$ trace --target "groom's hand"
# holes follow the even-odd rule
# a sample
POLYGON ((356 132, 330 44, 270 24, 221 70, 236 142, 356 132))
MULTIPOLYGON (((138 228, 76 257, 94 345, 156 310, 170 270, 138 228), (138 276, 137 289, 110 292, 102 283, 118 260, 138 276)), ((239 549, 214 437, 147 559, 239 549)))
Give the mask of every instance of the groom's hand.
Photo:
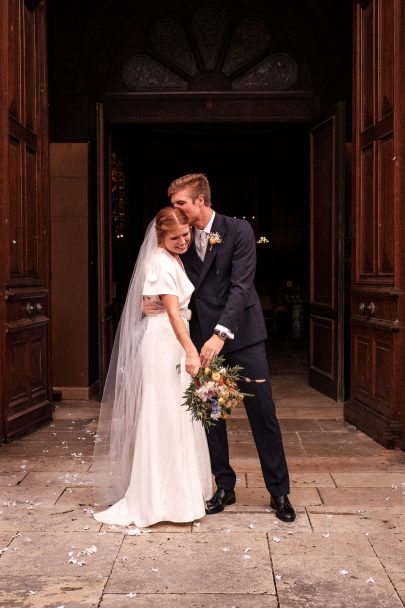
POLYGON ((204 366, 209 366, 213 358, 217 356, 222 349, 224 345, 224 341, 216 335, 214 335, 207 341, 206 341, 201 350, 200 357, 201 355, 201 364, 204 368, 204 366))
POLYGON ((153 316, 162 313, 164 310, 163 302, 161 300, 148 298, 147 296, 143 296, 143 313, 148 316, 153 316))

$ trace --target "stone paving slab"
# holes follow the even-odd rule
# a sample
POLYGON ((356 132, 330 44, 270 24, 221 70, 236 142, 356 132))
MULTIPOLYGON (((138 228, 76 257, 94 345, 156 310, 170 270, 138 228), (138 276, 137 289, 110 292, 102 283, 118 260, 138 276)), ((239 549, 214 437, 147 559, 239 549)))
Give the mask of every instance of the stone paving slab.
POLYGON ((75 458, 68 456, 60 456, 51 458, 47 456, 39 456, 28 458, 21 458, 10 455, 5 457, 0 452, 0 473, 9 473, 18 472, 22 470, 27 471, 35 471, 42 472, 51 471, 82 472, 88 471, 92 461, 88 458, 83 465, 82 459, 75 458), (21 468, 23 465, 24 469, 21 468))
MULTIPOLYGON (((303 444, 304 451, 307 456, 316 457, 320 456, 323 457, 328 456, 336 458, 345 459, 349 457, 354 457, 358 456, 365 458, 368 456, 374 456, 379 453, 373 444, 367 442, 363 444, 359 442, 347 443, 343 443, 339 446, 337 455, 337 448, 332 441, 325 441, 321 443, 309 442, 303 444)), ((381 448, 380 454, 383 454, 383 448, 381 448)))
POLYGON ((73 401, 64 400, 62 406, 56 406, 54 414, 54 420, 62 420, 97 419, 101 405, 97 402, 73 401))
MULTIPOLYGON (((43 429, 24 436, 24 446, 26 450, 31 446, 42 444, 55 445, 64 445, 66 444, 61 442, 68 442, 78 441, 90 444, 90 443, 94 444, 94 440, 95 430, 91 430, 85 427, 80 427, 79 424, 67 426, 68 422, 66 420, 66 428, 58 428, 55 426, 52 428, 47 427, 43 429)), ((3 446, 4 451, 11 452, 16 445, 15 441, 3 446)))
POLYGON ((210 593, 198 594, 185 593, 180 595, 178 594, 137 594, 134 599, 122 594, 112 594, 106 593, 103 598, 99 608, 200 608, 278 608, 278 602, 276 597, 266 594, 261 595, 255 594, 214 594, 210 593))
POLYGON ((359 488, 319 488, 320 495, 325 506, 331 505, 336 506, 349 505, 353 507, 384 506, 388 508, 392 505, 396 505, 405 507, 405 497, 399 489, 373 487, 371 488, 361 487, 359 488))
MULTIPOLYGON (((230 455, 232 462, 245 461, 245 462, 250 460, 255 461, 257 465, 257 451, 253 442, 247 441, 235 441, 234 443, 230 443, 230 455)), ((299 443, 292 445, 287 444, 284 446, 286 458, 289 459, 292 457, 305 456, 305 452, 303 446, 299 443)))
POLYGON ((27 505, 27 509, 30 506, 39 506, 38 503, 43 506, 53 506, 57 501, 63 490, 60 488, 40 486, 32 487, 22 487, 21 485, 16 487, 11 487, 1 488, 0 510, 14 502, 18 505, 27 505))
POLYGON ((69 411, 73 415, 66 418, 61 418, 58 414, 54 415, 53 420, 51 424, 46 424, 40 427, 34 432, 37 434, 54 432, 55 431, 78 429, 87 430, 92 429, 94 431, 97 427, 99 408, 95 409, 93 414, 87 417, 84 414, 84 407, 83 409, 83 414, 81 409, 76 409, 77 415, 73 414, 72 410, 69 411))
POLYGON ((280 419, 279 421, 283 436, 285 432, 296 432, 305 430, 310 431, 321 431, 321 425, 319 420, 309 419, 280 419))
POLYGON ((24 478, 28 474, 21 470, 15 473, 4 473, 0 474, 0 487, 2 488, 6 486, 11 487, 19 485, 24 478))
POLYGON ((96 608, 99 604, 99 599, 106 581, 106 578, 96 577, 80 578, 72 577, 56 577, 34 576, 22 577, 15 574, 8 577, 0 577, 0 608, 57 608, 63 606, 67 608, 96 608))
POLYGON ((344 532, 360 532, 370 536, 379 532, 396 531, 405 529, 405 514, 399 515, 386 510, 380 513, 377 511, 373 513, 367 512, 368 513, 334 514, 324 514, 314 513, 311 507, 308 511, 308 516, 314 531, 321 533, 330 533, 339 531, 344 532))
POLYGON ((398 597, 382 565, 376 557, 308 555, 297 554, 294 559, 291 555, 278 555, 273 557, 273 566, 276 577, 281 576, 281 581, 277 582, 277 591, 280 608, 337 608, 368 608, 372 607, 385 608, 403 608, 402 603, 398 597), (341 574, 340 571, 345 571, 349 574, 341 574), (366 581, 373 579, 375 583, 366 581))
POLYGON ((98 522, 90 515, 86 513, 81 508, 58 511, 56 509, 38 508, 28 511, 22 508, 13 508, 3 509, 0 518, 0 531, 12 530, 29 532, 34 531, 81 531, 85 530, 100 531, 102 524, 98 522))
MULTIPOLYGON (((95 497, 94 493, 93 488, 87 487, 69 487, 64 489, 57 503, 58 509, 67 508, 81 506, 89 506, 98 505, 95 501, 95 497)), ((101 508, 98 510, 102 510, 101 508)))
POLYGON ((123 536, 119 535, 103 535, 93 532, 41 532, 31 531, 30 536, 31 542, 26 542, 23 535, 14 539, 6 553, 0 557, 0 576, 11 576, 17 572, 21 576, 47 576, 56 578, 60 576, 77 577, 98 576, 107 577, 121 545, 123 536), (92 555, 77 555, 94 545, 98 550, 92 555), (87 562, 82 566, 69 562, 70 557, 77 560, 87 562))
POLYGON ((313 419, 319 417, 326 419, 336 419, 341 416, 342 410, 340 406, 335 406, 322 408, 308 407, 302 407, 283 405, 285 406, 280 407, 280 400, 277 401, 277 414, 280 419, 313 419), (320 414, 320 409, 322 410, 322 414, 320 414))
MULTIPOLYGON (((364 457, 360 455, 342 458, 336 456, 320 456, 314 457, 310 456, 294 457, 289 457, 288 462, 290 474, 300 471, 328 471, 332 474, 335 472, 346 472, 353 473, 354 470, 361 472, 369 472, 371 468, 380 472, 403 473, 405 465, 405 453, 399 452, 395 452, 395 457, 388 452, 381 456, 380 454, 364 457)), ((254 465, 253 459, 251 463, 240 463, 239 470, 245 470, 250 468, 250 464, 254 465)))
MULTIPOLYGON (((339 452, 341 451, 343 445, 359 445, 359 443, 369 446, 375 451, 375 443, 372 439, 366 438, 365 439, 363 433, 351 432, 345 429, 340 431, 339 440, 339 452)), ((330 434, 323 431, 298 431, 298 435, 304 446, 308 444, 312 447, 312 444, 322 445, 325 441, 330 445, 330 434)))
POLYGON ((211 593, 251 593, 258 594, 275 592, 267 538, 265 534, 249 534, 248 544, 242 535, 216 534, 148 534, 135 537, 125 537, 124 541, 106 587, 105 593, 127 593, 131 592, 148 593, 204 593, 209 589, 211 593))
POLYGON ((384 567, 394 586, 396 590, 401 590, 405 595, 405 573, 403 565, 399 564, 395 558, 385 558, 383 562, 384 567))
MULTIPOLYGON (((331 487, 335 488, 336 486, 332 477, 329 472, 308 472, 300 473, 290 472, 290 484, 292 488, 313 487, 331 487)), ((246 473, 247 481, 247 487, 252 488, 261 488, 265 486, 262 474, 253 473, 246 473)))
POLYGON ((332 556, 344 556, 351 557, 355 556, 364 557, 374 557, 374 551, 367 537, 363 534, 354 532, 334 532, 322 533, 306 532, 294 535, 290 534, 282 533, 273 538, 269 535, 271 555, 273 559, 279 555, 291 556, 300 554, 305 555, 305 560, 309 557, 324 556, 328 559, 332 556))
POLYGON ((199 525, 193 525, 192 529, 193 533, 220 532, 227 534, 238 533, 249 535, 259 532, 270 532, 279 534, 283 531, 287 533, 294 534, 298 532, 311 531, 309 520, 305 513, 300 514, 293 523, 289 524, 281 521, 275 517, 274 512, 262 514, 254 513, 229 513, 226 511, 218 514, 207 516, 200 520, 199 525))
MULTIPOLYGON (((253 441, 252 434, 250 430, 228 430, 228 438, 230 442, 238 443, 238 449, 241 443, 246 443, 250 448, 255 449, 253 441)), ((292 447, 301 448, 301 441, 299 435, 295 432, 284 432, 283 435, 283 443, 284 447, 292 447)))
POLYGON ((14 538, 15 534, 11 531, 10 530, 6 531, 1 531, 0 529, 0 549, 3 549, 9 545, 14 538))
POLYGON ((404 513, 404 509, 397 505, 384 506, 386 508, 375 506, 343 505, 339 506, 327 505, 322 506, 308 506, 306 510, 310 516, 311 514, 340 515, 354 515, 358 514, 372 517, 373 511, 378 512, 380 511, 384 513, 387 520, 391 517, 400 518, 404 513))
POLYGON ((380 532, 376 532, 369 534, 368 539, 376 555, 383 561, 387 558, 394 558, 399 570, 397 570, 405 573, 405 530, 398 530, 395 534, 392 530, 387 533, 380 532))
POLYGON ((93 482, 93 478, 91 474, 86 472, 68 473, 62 470, 63 471, 35 472, 28 472, 20 483, 20 487, 31 488, 45 486, 72 487, 92 486, 93 482))
POLYGON ((402 473, 398 472, 378 472, 371 470, 367 472, 345 473, 337 472, 332 474, 332 475, 337 487, 352 487, 356 488, 363 487, 385 487, 390 488, 395 485, 401 491, 405 492, 405 468, 402 473))

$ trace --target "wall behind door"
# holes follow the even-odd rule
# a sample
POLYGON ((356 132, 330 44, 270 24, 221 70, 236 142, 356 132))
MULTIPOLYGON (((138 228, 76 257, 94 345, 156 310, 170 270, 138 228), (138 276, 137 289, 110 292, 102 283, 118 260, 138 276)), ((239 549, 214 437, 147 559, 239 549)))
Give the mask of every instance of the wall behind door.
POLYGON ((52 356, 54 390, 60 390, 64 399, 87 399, 92 396, 97 387, 89 387, 89 341, 88 270, 89 266, 88 251, 88 143, 50 143, 51 222, 52 320, 53 349, 52 356))

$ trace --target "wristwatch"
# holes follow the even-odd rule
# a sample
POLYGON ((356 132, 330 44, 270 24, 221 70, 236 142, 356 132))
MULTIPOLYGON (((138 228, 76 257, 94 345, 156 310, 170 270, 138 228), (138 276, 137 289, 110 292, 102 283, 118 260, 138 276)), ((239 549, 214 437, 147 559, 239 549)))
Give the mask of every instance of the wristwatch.
POLYGON ((222 340, 226 340, 228 336, 226 332, 222 331, 219 329, 215 328, 213 332, 216 335, 222 340))

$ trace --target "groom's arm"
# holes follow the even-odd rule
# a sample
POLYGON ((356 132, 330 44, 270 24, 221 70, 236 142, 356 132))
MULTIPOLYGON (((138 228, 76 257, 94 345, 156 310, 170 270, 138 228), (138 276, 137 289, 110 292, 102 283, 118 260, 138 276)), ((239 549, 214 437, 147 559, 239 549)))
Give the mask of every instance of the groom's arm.
POLYGON ((143 296, 143 306, 142 304, 143 313, 147 316, 153 316, 161 313, 165 310, 163 303, 160 299, 152 298, 147 296, 143 296))
POLYGON ((253 230, 249 223, 241 220, 237 224, 237 231, 232 252, 231 269, 227 294, 226 301, 219 319, 217 323, 227 328, 235 334, 237 332, 252 291, 256 269, 256 241, 253 230))

